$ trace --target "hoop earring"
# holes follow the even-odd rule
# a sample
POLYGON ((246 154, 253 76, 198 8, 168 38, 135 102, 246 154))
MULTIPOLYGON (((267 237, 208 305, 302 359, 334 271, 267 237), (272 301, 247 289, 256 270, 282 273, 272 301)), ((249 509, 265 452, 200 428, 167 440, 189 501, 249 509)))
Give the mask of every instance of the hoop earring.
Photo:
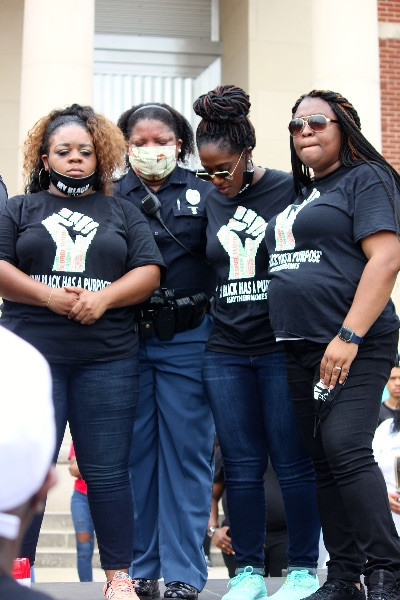
POLYGON ((49 185, 48 184, 46 188, 42 186, 41 179, 41 178, 43 171, 46 173, 48 172, 43 168, 41 168, 39 172, 38 179, 39 187, 41 190, 46 189, 48 189, 49 185))

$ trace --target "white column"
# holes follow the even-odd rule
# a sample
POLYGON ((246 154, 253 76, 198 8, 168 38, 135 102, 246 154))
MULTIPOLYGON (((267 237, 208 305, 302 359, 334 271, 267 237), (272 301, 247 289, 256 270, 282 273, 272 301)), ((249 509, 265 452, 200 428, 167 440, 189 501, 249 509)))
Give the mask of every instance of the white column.
POLYGON ((37 120, 55 108, 64 107, 72 103, 91 104, 92 95, 94 35, 94 20, 95 0, 25 0, 21 80, 21 93, 19 139, 23 141, 27 132, 37 120))
MULTIPOLYGON (((379 42, 377 0, 337 0, 334 4, 329 0, 312 0, 312 37, 311 60, 312 84, 314 88, 329 89, 339 92, 353 104, 361 118, 362 132, 377 150, 381 151, 381 109, 380 86, 379 42)), ((400 315, 400 278, 397 279, 392 296, 400 315)))
POLYGON ((333 3, 329 0, 312 0, 311 59, 312 87, 322 89, 329 89, 339 92, 351 102, 360 116, 363 134, 380 152, 381 149, 381 122, 380 79, 377 0, 337 0, 333 3))

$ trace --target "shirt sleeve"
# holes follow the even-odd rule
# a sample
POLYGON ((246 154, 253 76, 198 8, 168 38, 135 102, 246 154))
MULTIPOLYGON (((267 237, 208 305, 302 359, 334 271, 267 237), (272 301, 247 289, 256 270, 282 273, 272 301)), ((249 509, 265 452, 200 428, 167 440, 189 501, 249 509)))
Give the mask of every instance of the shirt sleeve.
POLYGON ((353 224, 354 240, 357 242, 368 236, 383 230, 396 231, 396 226, 394 212, 388 193, 390 193, 394 201, 397 205, 398 212, 400 212, 400 195, 398 190, 391 180, 388 174, 378 166, 374 166, 376 171, 369 165, 365 165, 365 168, 359 171, 356 176, 354 195, 354 217, 353 224))
POLYGON ((3 213, 0 217, 0 260, 4 260, 17 267, 16 243, 17 241, 22 201, 22 197, 17 196, 8 200, 3 213))
POLYGON ((6 186, 1 176, 0 177, 0 215, 1 215, 5 207, 7 201, 8 195, 6 186))

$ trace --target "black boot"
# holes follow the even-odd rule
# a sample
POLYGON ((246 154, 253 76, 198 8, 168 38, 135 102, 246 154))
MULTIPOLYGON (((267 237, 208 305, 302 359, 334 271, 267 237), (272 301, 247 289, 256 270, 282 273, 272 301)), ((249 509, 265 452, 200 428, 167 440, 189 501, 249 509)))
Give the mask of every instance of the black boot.
POLYGON ((141 600, 154 600, 160 597, 160 593, 158 580, 147 579, 139 578, 135 578, 135 591, 141 600))
POLYGON ((362 586, 360 591, 353 582, 337 579, 329 579, 314 593, 307 597, 307 600, 365 600, 365 593, 362 586))
POLYGON ((164 598, 183 600, 198 600, 198 590, 192 586, 188 584, 182 582, 174 581, 166 584, 166 589, 164 594, 164 598))
POLYGON ((400 585, 393 574, 389 571, 382 569, 380 569, 373 572, 369 579, 367 586, 368 588, 368 600, 400 600, 400 585))

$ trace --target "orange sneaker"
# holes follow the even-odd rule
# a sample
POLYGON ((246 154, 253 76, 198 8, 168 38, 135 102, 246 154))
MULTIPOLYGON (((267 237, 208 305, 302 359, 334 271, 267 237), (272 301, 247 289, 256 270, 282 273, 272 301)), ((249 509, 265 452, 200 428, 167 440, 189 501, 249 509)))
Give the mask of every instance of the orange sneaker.
POLYGON ((103 590, 106 600, 139 600, 134 588, 135 581, 126 573, 118 570, 114 575, 112 580, 105 583, 103 590))

